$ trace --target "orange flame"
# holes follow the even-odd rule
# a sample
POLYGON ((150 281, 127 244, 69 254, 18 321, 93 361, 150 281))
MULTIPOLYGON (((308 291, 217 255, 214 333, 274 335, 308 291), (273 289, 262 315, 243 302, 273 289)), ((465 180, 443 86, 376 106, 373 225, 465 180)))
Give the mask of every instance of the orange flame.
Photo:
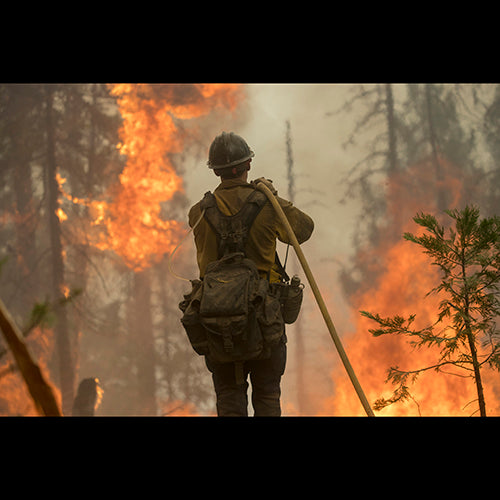
MULTIPOLYGON (((11 355, 1 356, 0 369, 0 416, 38 416, 39 414, 30 395, 25 382, 20 374, 14 361, 11 355)), ((59 390, 55 384, 51 380, 48 364, 53 351, 54 343, 54 335, 52 329, 36 327, 25 340, 28 345, 31 352, 45 377, 50 384, 60 407, 61 405, 61 395, 59 390)))
MULTIPOLYGON (((356 330, 343 339, 344 346, 358 378, 371 405, 381 397, 390 398, 393 386, 385 383, 388 367, 397 366, 403 370, 412 370, 434 365, 439 358, 439 351, 426 348, 412 350, 405 338, 387 335, 376 338, 367 331, 376 326, 374 322, 359 315, 358 310, 365 310, 385 316, 416 314, 415 328, 427 326, 436 322, 440 298, 434 295, 426 298, 426 294, 440 282, 440 271, 430 264, 430 260, 417 245, 401 239, 404 231, 419 232, 419 228, 411 219, 417 212, 424 211, 439 215, 436 205, 436 189, 446 187, 447 208, 456 208, 461 202, 464 186, 468 185, 463 172, 441 157, 440 162, 446 181, 436 187, 435 164, 431 161, 426 161, 390 176, 387 194, 387 219, 393 221, 380 231, 397 231, 402 236, 396 243, 387 243, 391 239, 382 237, 378 247, 359 251, 357 255, 358 262, 368 259, 384 263, 385 269, 372 285, 350 298, 356 315, 355 320, 356 330)), ((420 375, 415 384, 408 386, 414 400, 394 404, 375 414, 390 416, 402 415, 467 416, 473 413, 477 403, 467 404, 477 398, 473 379, 438 373, 432 370, 420 375)), ((337 415, 366 415, 344 370, 340 363, 333 371, 334 395, 324 400, 320 414, 337 415)), ((499 390, 491 383, 484 388, 488 415, 499 411, 499 399, 494 392, 499 390)), ((485 380, 492 379, 484 368, 485 380)))
POLYGON ((234 111, 242 97, 241 84, 174 84, 160 85, 138 84, 114 84, 109 86, 111 94, 116 97, 123 123, 119 133, 121 141, 117 146, 121 154, 127 157, 126 165, 119 177, 119 183, 113 187, 109 195, 112 201, 94 201, 78 199, 65 194, 72 202, 88 206, 93 220, 92 225, 105 229, 92 244, 102 250, 112 250, 122 257, 127 265, 136 271, 142 270, 159 260, 173 249, 183 226, 178 220, 162 218, 162 203, 172 202, 175 195, 184 193, 183 182, 171 160, 171 155, 182 152, 185 147, 186 136, 178 127, 182 121, 204 116, 216 108, 234 111))

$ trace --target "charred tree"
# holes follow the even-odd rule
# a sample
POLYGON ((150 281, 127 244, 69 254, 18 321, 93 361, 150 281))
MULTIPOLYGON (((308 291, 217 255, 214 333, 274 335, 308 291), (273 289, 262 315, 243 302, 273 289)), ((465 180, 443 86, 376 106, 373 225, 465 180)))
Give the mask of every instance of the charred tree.
POLYGON ((397 170, 398 164, 396 129, 393 93, 391 84, 385 84, 387 118, 388 140, 388 156, 389 172, 393 172, 397 170))
MULTIPOLYGON (((379 84, 368 86, 354 86, 355 95, 350 99, 335 113, 327 113, 327 116, 346 111, 352 111, 352 106, 356 103, 366 109, 356 122, 354 129, 344 143, 343 148, 356 144, 360 137, 369 132, 367 146, 368 154, 352 167, 345 180, 346 185, 345 198, 359 198, 362 202, 362 208, 353 237, 354 246, 359 249, 366 243, 373 247, 379 245, 382 238, 397 239, 397 230, 383 235, 380 229, 380 221, 388 217, 392 226, 400 228, 402 214, 396 213, 388 215, 385 194, 373 180, 382 174, 389 178, 398 172, 403 160, 398 153, 398 141, 405 130, 395 103, 393 84, 379 84), (370 130, 376 131, 373 135, 370 130)), ((340 277, 344 290, 348 296, 375 279, 378 273, 377 266, 356 262, 352 268, 346 268, 341 271, 340 277), (361 274, 359 280, 352 277, 361 274)))
MULTIPOLYGON (((482 118, 480 131, 484 134, 487 150, 491 156, 494 166, 488 174, 488 184, 486 193, 482 196, 489 213, 495 214, 500 213, 500 85, 497 84, 494 89, 493 99, 486 105, 484 105, 485 109, 484 114, 482 118)), ((476 92, 476 99, 479 100, 476 92)))
POLYGON ((290 201, 294 202, 295 196, 295 178, 293 172, 293 155, 292 150, 291 127, 290 122, 288 119, 286 122, 286 138, 287 160, 287 166, 288 188, 288 194, 290 201))
POLYGON ((92 377, 82 380, 78 388, 77 394, 74 401, 72 412, 72 416, 94 416, 96 407, 97 407, 100 401, 101 390, 98 379, 92 377))
POLYGON ((2 138, 0 150, 0 164, 3 186, 8 188, 3 190, 4 196, 2 200, 6 205, 1 207, 11 214, 15 232, 5 237, 6 251, 14 253, 9 266, 8 276, 4 275, 11 293, 4 293, 4 299, 14 315, 22 317, 27 313, 30 306, 36 299, 39 288, 39 274, 37 266, 37 254, 36 229, 38 218, 38 211, 33 192, 32 169, 31 162, 37 146, 38 113, 40 105, 40 94, 37 86, 20 84, 7 84, 2 86, 0 94, 0 105, 1 109, 0 132, 2 138))
POLYGON ((136 385, 137 389, 136 410, 137 415, 155 416, 157 412, 156 393, 156 359, 151 306, 151 280, 148 269, 141 271, 135 272, 133 276, 133 304, 131 309, 130 326, 135 349, 136 385))
POLYGON ((436 193, 437 199, 437 209, 441 212, 447 208, 446 191, 443 184, 444 176, 443 169, 440 163, 438 143, 438 140, 435 127, 433 113, 432 90, 430 84, 426 84, 425 89, 426 115, 429 141, 431 146, 433 160, 436 173, 436 181, 437 189, 436 193))
POLYGON ((54 87, 48 84, 45 88, 46 152, 46 181, 49 231, 50 235, 52 274, 52 295, 53 301, 56 305, 56 313, 57 319, 54 327, 59 373, 59 382, 62 398, 62 408, 64 414, 70 414, 74 397, 74 370, 69 333, 69 326, 66 308, 63 306, 65 285, 62 237, 60 220, 58 216, 60 189, 57 180, 56 147, 54 109, 54 87))
MULTIPOLYGON (((296 382, 297 404, 297 410, 300 415, 304 414, 307 404, 307 392, 305 388, 305 378, 304 374, 305 360, 305 348, 301 321, 299 316, 295 324, 295 338, 296 354, 295 358, 296 366, 296 382)), ((289 201, 295 204, 295 178, 293 170, 294 163, 293 158, 290 120, 286 120, 286 140, 287 162, 288 192, 289 201)))
POLYGON ((30 89, 25 86, 12 86, 11 95, 14 99, 14 106, 18 108, 11 125, 10 133, 12 144, 11 166, 14 177, 14 186, 16 201, 16 216, 17 248, 18 262, 21 267, 20 271, 23 282, 29 282, 30 286, 24 288, 23 293, 26 302, 31 304, 35 299, 37 278, 32 274, 35 272, 36 252, 35 230, 36 222, 30 162, 31 158, 31 149, 29 145, 30 140, 28 136, 29 128, 25 122, 31 108, 30 89))

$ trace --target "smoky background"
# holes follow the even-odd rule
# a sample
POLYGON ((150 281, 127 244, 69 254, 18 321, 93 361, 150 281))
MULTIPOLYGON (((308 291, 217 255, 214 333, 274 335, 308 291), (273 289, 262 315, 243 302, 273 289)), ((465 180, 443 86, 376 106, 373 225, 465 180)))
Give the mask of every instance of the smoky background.
MULTIPOLYGON (((389 257, 416 209, 439 213, 453 203, 475 202, 485 214, 498 213, 500 194, 498 187, 500 103, 498 85, 462 84, 244 84, 222 90, 220 102, 209 104, 216 87, 173 84, 145 85, 138 94, 137 108, 143 106, 154 116, 155 106, 171 100, 176 148, 158 153, 182 180, 183 188, 161 204, 161 218, 179 222, 179 229, 164 255, 157 255, 144 270, 132 270, 118 253, 92 244, 100 227, 92 223, 99 215, 99 205, 73 203, 67 196, 111 204, 116 198, 116 184, 128 160, 116 150, 123 121, 116 99, 105 84, 0 85, 0 158, 1 190, 0 293, 19 325, 26 325, 34 304, 57 299, 58 294, 80 289, 81 293, 65 305, 74 368, 74 389, 82 379, 98 377, 104 393, 95 415, 215 415, 215 397, 210 376, 203 359, 193 352, 181 326, 178 305, 190 284, 173 276, 168 267, 169 252, 187 235, 171 263, 176 274, 187 280, 197 277, 196 257, 192 235, 187 234, 187 210, 220 181, 206 165, 208 148, 214 137, 225 129, 243 136, 255 153, 248 178, 271 178, 281 197, 290 199, 288 170, 291 150, 295 205, 313 217, 316 229, 303 248, 335 325, 362 385, 368 387, 370 402, 384 390, 384 372, 393 353, 406 363, 413 358, 410 350, 385 348, 372 339, 361 348, 351 340, 367 335, 367 323, 359 323, 359 311, 367 298, 379 299, 380 281, 391 264, 389 257), (64 291, 52 289, 51 257, 54 253, 49 231, 50 201, 56 199, 67 218, 61 221, 60 265, 64 267, 64 291), (54 171, 67 180, 58 187, 49 183, 50 142, 54 171), (198 117, 189 115, 198 103, 205 109, 198 117), (400 196, 391 206, 394 191, 400 196)), ((287 326, 288 360, 282 384, 283 415, 357 415, 357 401, 307 283, 303 305, 297 324, 287 326)), ((0 341, 0 415, 34 414, 33 408, 11 358, 0 341)), ((62 399, 57 354, 57 318, 53 317, 25 339, 62 399)), ((288 275, 297 274, 306 281, 291 247, 287 263, 288 275)), ((408 291, 396 287, 388 295, 404 296, 408 291)), ((278 252, 283 263, 287 247, 279 243, 278 252)), ((423 268, 412 271, 417 278, 423 268)))
MULTIPOLYGON (((272 180, 280 196, 290 200, 287 147, 287 122, 289 123, 293 163, 292 172, 295 189, 294 204, 313 218, 315 227, 312 237, 302 247, 321 290, 339 334, 349 330, 351 310, 342 292, 337 273, 352 251, 353 231, 360 208, 359 201, 345 199, 345 184, 343 180, 351 166, 361 158, 362 150, 347 150, 342 147, 355 123, 356 116, 329 117, 326 112, 339 110, 352 91, 352 86, 336 84, 248 84, 246 88, 246 99, 242 104, 244 120, 215 124, 214 129, 235 131, 244 138, 255 153, 248 179, 264 177, 272 180)), ((298 274, 306 285, 302 310, 296 324, 286 326, 288 342, 287 367, 282 382, 282 409, 284 415, 313 415, 319 410, 323 397, 332 393, 333 383, 330 373, 338 361, 334 346, 303 272, 291 246, 288 251, 287 271, 289 275, 298 274), (298 397, 298 387, 302 388, 298 397)), ((187 197, 194 202, 201 198, 207 187, 213 191, 219 181, 206 166, 204 157, 195 159, 184 175, 187 197)), ((285 262, 286 246, 278 241, 278 251, 281 261, 285 262)))

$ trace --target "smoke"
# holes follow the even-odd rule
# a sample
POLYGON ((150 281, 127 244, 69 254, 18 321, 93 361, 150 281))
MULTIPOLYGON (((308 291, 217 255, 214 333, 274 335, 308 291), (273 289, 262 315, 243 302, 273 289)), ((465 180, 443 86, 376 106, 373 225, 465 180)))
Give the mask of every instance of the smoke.
MULTIPOLYGON (((231 130, 244 137, 256 155, 252 162, 249 178, 265 177, 272 180, 280 195, 287 199, 287 182, 285 131, 285 121, 290 119, 296 183, 296 205, 311 215, 315 221, 315 231, 310 241, 304 244, 304 251, 311 255, 312 264, 323 259, 340 259, 352 251, 352 228, 359 211, 358 203, 352 202, 340 204, 345 188, 341 181, 351 165, 359 159, 360 151, 345 151, 341 146, 352 126, 349 120, 333 120, 325 116, 326 111, 338 109, 346 99, 348 90, 347 85, 275 84, 250 84, 246 87, 246 100, 242 104, 244 116, 226 117, 215 124, 215 131, 231 130)), ((220 182, 206 166, 208 148, 213 137, 206 137, 207 141, 197 156, 192 156, 184 162, 187 166, 184 175, 187 197, 193 203, 199 200, 207 189, 213 189, 220 182)))
MULTIPOLYGON (((168 381, 156 393, 160 396, 164 386, 175 404, 178 398, 198 405, 201 399, 190 396, 199 385, 197 376, 187 381, 176 376, 176 366, 188 363, 202 371, 208 387, 212 383, 202 360, 190 352, 189 358, 173 359, 178 350, 184 356, 180 338, 173 336, 179 327, 177 304, 185 291, 185 283, 174 280, 168 273, 161 250, 171 250, 162 238, 167 221, 175 221, 175 245, 185 233, 188 208, 220 182, 206 166, 208 148, 213 138, 223 130, 237 132, 245 138, 255 152, 250 178, 264 177, 272 179, 281 196, 288 198, 285 132, 287 119, 291 125, 296 191, 295 204, 314 218, 316 228, 311 239, 303 248, 340 332, 349 320, 349 309, 344 302, 336 277, 339 267, 351 254, 351 230, 358 211, 355 203, 338 204, 343 195, 342 177, 357 159, 340 147, 353 124, 329 119, 324 113, 340 108, 349 88, 343 85, 122 85, 111 86, 124 122, 120 134, 121 170, 117 167, 102 186, 103 194, 87 199, 77 188, 70 171, 66 172, 62 161, 58 179, 64 196, 60 199, 62 227, 67 239, 67 285, 85 288, 81 299, 73 305, 74 340, 79 379, 99 376, 106 394, 99 411, 125 414, 135 407, 130 394, 136 390, 134 368, 120 360, 135 359, 132 331, 139 330, 132 319, 139 300, 130 299, 137 285, 133 269, 145 267, 145 274, 154 264, 156 272, 149 276, 152 303, 144 307, 153 311, 149 323, 153 325, 157 346, 169 360, 156 370, 168 372, 168 381), (183 183, 173 194, 164 193, 166 175, 172 167, 183 183), (137 253, 130 253, 138 244, 137 253)), ((330 367, 336 362, 334 350, 310 291, 307 287, 302 311, 308 387, 315 387, 318 399, 331 391, 330 367)), ((289 341, 289 361, 284 380, 283 410, 295 413, 294 325, 287 329, 289 341)), ((188 238, 176 256, 175 271, 192 279, 197 274, 193 238, 188 238)), ((291 248, 287 269, 302 275, 291 248)), ((200 413, 212 413, 208 403, 197 407, 200 413)), ((281 245, 278 250, 284 261, 285 246, 281 245)), ((43 192, 41 185, 36 183, 37 196, 43 192)))
MULTIPOLYGON (((241 114, 224 117, 210 127, 213 132, 233 131, 244 137, 255 154, 248 179, 264 177, 272 180, 280 196, 287 198, 286 121, 290 120, 296 191, 295 205, 312 217, 315 222, 315 229, 310 240, 301 245, 314 274, 339 334, 350 330, 351 310, 342 293, 338 278, 339 267, 345 265, 353 251, 352 232, 359 213, 359 203, 351 201, 341 204, 345 189, 342 180, 351 166, 359 160, 362 150, 346 151, 341 146, 353 126, 355 117, 339 120, 329 118, 325 112, 338 110, 348 97, 349 85, 260 84, 245 85, 246 98, 241 105, 241 114)), ((333 343, 307 283, 301 315, 301 328, 304 339, 303 370, 308 398, 307 413, 314 414, 320 407, 320 402, 332 392, 331 369, 339 363, 333 343)), ((184 176, 187 197, 193 205, 208 189, 213 190, 220 181, 206 166, 208 148, 213 137, 207 137, 205 145, 184 162, 187 166, 184 176)), ((296 325, 288 325, 287 329, 288 345, 288 361, 282 385, 283 394, 282 403, 284 414, 297 414, 296 387, 297 380, 296 325)), ((306 282, 305 276, 290 247, 287 269, 290 274, 296 273, 306 282)), ((278 243, 278 252, 283 262, 286 250, 285 245, 278 243)), ((194 245, 190 242, 190 251, 194 261, 194 245)))
MULTIPOLYGON (((287 199, 286 120, 290 120, 296 189, 295 204, 315 220, 315 231, 303 248, 340 336, 361 382, 365 384, 371 404, 387 388, 384 384, 386 368, 398 360, 406 363, 411 355, 406 346, 391 340, 372 342, 368 330, 372 325, 359 317, 358 309, 392 307, 394 314, 408 309, 432 319, 432 305, 428 300, 424 308, 421 302, 436 276, 427 273, 428 264, 417 249, 408 250, 401 240, 403 228, 419 210, 439 211, 435 192, 440 192, 448 208, 471 198, 474 184, 442 156, 438 159, 444 178, 437 178, 432 157, 421 159, 419 164, 406 165, 401 177, 378 175, 379 189, 385 193, 389 220, 377 220, 383 231, 379 242, 360 249, 352 243, 362 205, 360 200, 345 199, 345 178, 350 169, 370 152, 362 149, 363 137, 357 134, 358 145, 347 150, 342 147, 362 115, 353 112, 331 115, 327 113, 340 109, 350 96, 351 85, 246 85, 245 113, 239 122, 229 120, 216 126, 218 130, 232 130, 243 136, 255 152, 249 178, 265 177, 272 179, 281 196, 287 199), (351 296, 347 298, 338 278, 340 269, 347 269, 354 279, 351 296), (409 264, 411 283, 395 286, 409 264), (372 273, 373 279, 357 280, 356 271, 362 274, 371 268, 379 271, 372 273), (389 269, 380 276, 380 267, 389 269)), ((308 398, 305 414, 356 414, 361 407, 342 367, 309 287, 307 287, 301 317, 301 326, 304 339, 303 370, 308 398)), ((422 383, 417 392, 418 400, 390 411, 399 414, 460 414, 462 405, 458 399, 470 400, 469 388, 454 380, 444 379, 439 381, 440 392, 429 390, 429 383, 422 383)), ((287 326, 288 346, 288 362, 282 386, 283 414, 298 414, 297 405, 297 325, 287 326)), ((219 180, 205 167, 206 153, 212 136, 205 146, 205 156, 201 155, 186 176, 188 197, 192 203, 198 201, 206 190, 215 188, 219 180)), ((383 120, 369 130, 367 137, 386 132, 383 120)), ((295 258, 290 257, 287 268, 305 278, 295 258)), ((394 86, 394 100, 402 99, 403 87, 394 86)), ((278 250, 283 257, 286 248, 279 244, 278 250)), ((425 362, 427 354, 421 353, 420 361, 425 362)))
MULTIPOLYGON (((349 350, 348 337, 368 325, 358 323, 358 309, 345 296, 339 280, 339 270, 349 268, 356 250, 353 239, 362 206, 361 200, 345 199, 345 178, 350 169, 368 153, 360 147, 364 138, 358 137, 358 146, 347 149, 342 147, 362 113, 348 112, 337 115, 327 114, 341 108, 351 94, 352 86, 340 84, 250 84, 242 86, 238 102, 224 110, 218 102, 231 96, 215 85, 146 86, 141 97, 146 103, 167 102, 171 104, 163 118, 171 117, 176 129, 174 141, 178 146, 165 153, 165 161, 171 161, 182 180, 185 197, 162 203, 158 218, 177 220, 184 231, 189 207, 201 199, 206 191, 215 189, 220 181, 206 165, 209 144, 220 131, 233 131, 244 137, 255 153, 248 178, 266 177, 273 180, 280 196, 287 198, 286 120, 290 122, 291 130, 296 192, 295 204, 315 220, 315 229, 310 240, 302 246, 351 361, 359 359, 349 350)), ((95 302, 100 316, 82 317, 80 328, 97 333, 94 337, 82 338, 80 347, 91 352, 97 351, 95 338, 98 334, 104 347, 119 345, 125 353, 128 348, 126 308, 122 297, 128 297, 133 283, 132 276, 110 259, 99 264, 99 269, 88 269, 87 298, 90 310, 95 302), (106 308, 100 302, 104 296, 106 308)), ((332 378, 332 372, 342 366, 307 282, 301 317, 301 326, 304 339, 304 375, 308 397, 307 414, 316 414, 324 407, 323 402, 338 391, 338 378, 332 378)), ((157 330, 168 332, 178 325, 179 312, 176 307, 186 286, 170 277, 165 267, 159 266, 160 274, 151 278, 155 298, 153 319, 157 330)), ((287 326, 288 360, 282 386, 283 414, 297 414, 297 325, 287 326)), ((103 403, 131 368, 96 354, 95 359, 82 361, 80 376, 99 376, 107 387, 103 403)), ((200 379, 180 380, 172 376, 175 399, 159 403, 161 414, 172 414, 182 403, 187 413, 212 414, 212 400, 201 406, 188 396, 200 379)), ((188 237, 178 253, 174 265, 175 271, 189 279, 197 276, 194 242, 188 237)), ((291 247, 287 265, 288 274, 298 273, 304 282, 305 277, 291 247)), ((200 367, 211 390, 211 381, 202 359, 191 353, 187 362, 200 367)), ((159 349, 168 352, 173 338, 166 335, 157 340, 159 349)), ((174 373, 176 366, 172 358, 164 369, 174 373)), ((125 405, 130 388, 126 387, 120 394, 125 405)), ((282 262, 287 248, 280 243, 278 249, 282 262)), ((151 137, 145 134, 144 148, 151 146, 151 137)), ((187 358, 183 358, 175 363, 185 363, 187 358)), ((369 134, 376 134, 378 130, 370 129, 369 134)), ((135 180, 130 188, 137 187, 135 180)))

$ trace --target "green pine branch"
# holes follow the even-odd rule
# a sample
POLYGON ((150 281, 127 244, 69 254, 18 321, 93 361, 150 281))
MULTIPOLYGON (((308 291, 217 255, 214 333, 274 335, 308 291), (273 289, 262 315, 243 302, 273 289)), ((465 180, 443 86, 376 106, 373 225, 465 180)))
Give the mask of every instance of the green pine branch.
POLYGON ((384 317, 377 313, 359 311, 362 315, 377 323, 377 327, 368 330, 375 338, 384 335, 401 335, 407 337, 409 344, 415 348, 434 347, 439 348, 439 356, 435 364, 410 370, 402 370, 397 367, 390 367, 386 381, 395 387, 392 397, 378 399, 374 404, 374 409, 379 410, 395 403, 403 402, 412 397, 409 388, 424 371, 433 370, 448 375, 470 377, 474 380, 478 394, 478 402, 481 415, 486 415, 486 408, 482 386, 481 368, 485 365, 500 371, 500 335, 497 329, 497 319, 500 314, 500 218, 496 216, 480 220, 479 208, 466 206, 463 210, 448 210, 444 212, 452 219, 452 226, 447 229, 439 224, 434 215, 419 213, 412 219, 426 231, 422 236, 406 232, 403 238, 420 246, 431 259, 431 265, 438 266, 442 273, 441 282, 426 295, 437 294, 441 297, 436 322, 422 329, 414 329, 415 313, 405 318, 399 315, 384 317))

